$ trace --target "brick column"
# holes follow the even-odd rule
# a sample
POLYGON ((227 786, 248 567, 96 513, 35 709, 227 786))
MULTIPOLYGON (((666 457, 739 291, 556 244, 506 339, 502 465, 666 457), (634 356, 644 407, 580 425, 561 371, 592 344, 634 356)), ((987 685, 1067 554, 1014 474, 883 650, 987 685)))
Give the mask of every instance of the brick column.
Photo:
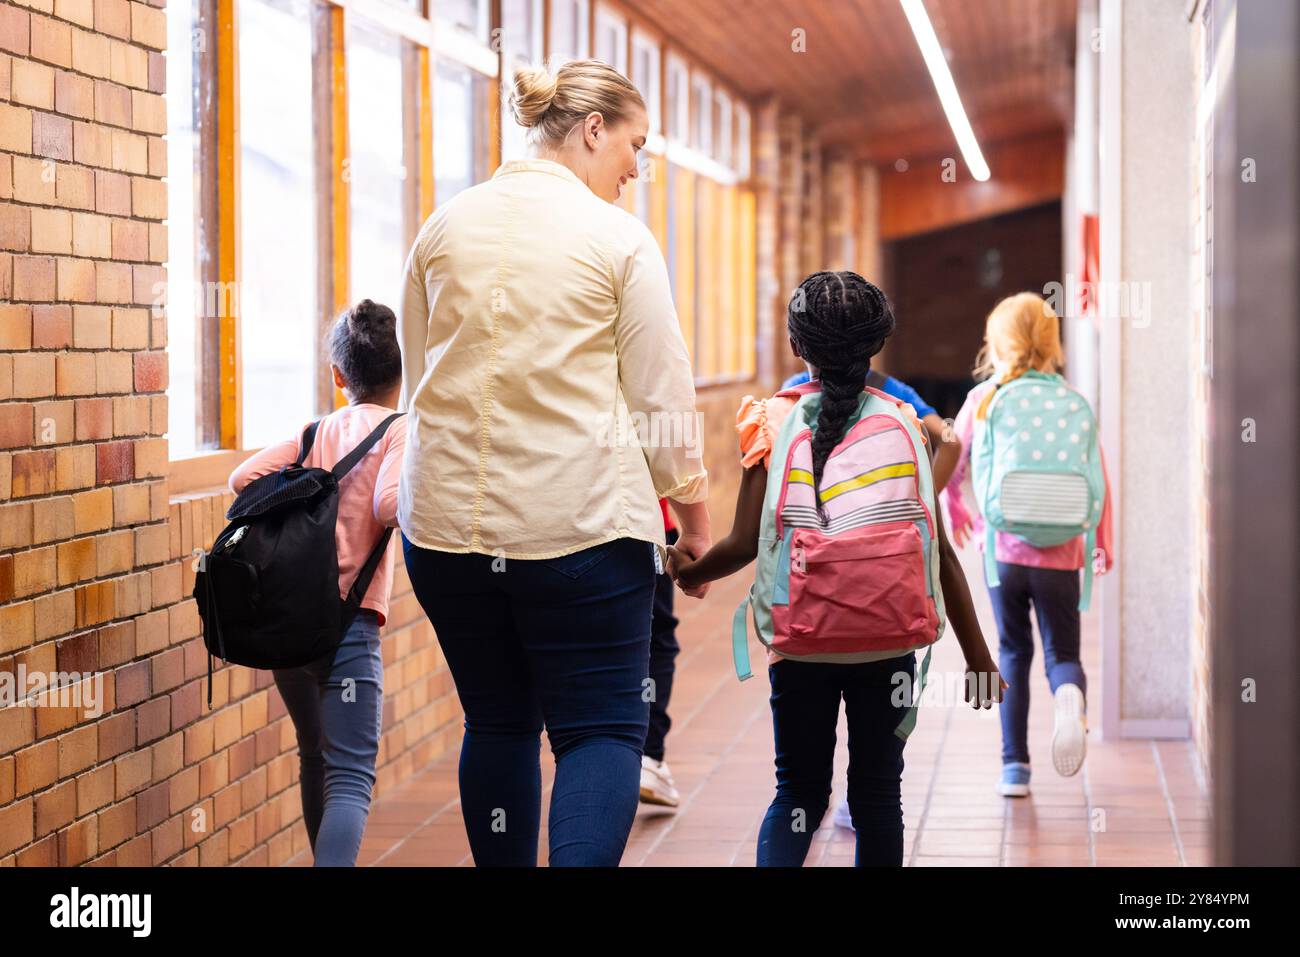
POLYGON ((182 564, 168 549, 166 323, 150 309, 165 279, 166 231, 164 56, 166 29, 162 5, 113 0, 18 0, 0 7, 0 433, 0 671, 103 673, 103 715, 92 718, 73 707, 0 708, 0 863, 78 865, 117 847, 116 862, 154 864, 182 846, 182 818, 168 818, 176 797, 165 780, 183 766, 185 741, 173 730, 172 713, 197 697, 197 684, 180 687, 203 660, 188 654, 198 627, 192 602, 182 602, 182 564))

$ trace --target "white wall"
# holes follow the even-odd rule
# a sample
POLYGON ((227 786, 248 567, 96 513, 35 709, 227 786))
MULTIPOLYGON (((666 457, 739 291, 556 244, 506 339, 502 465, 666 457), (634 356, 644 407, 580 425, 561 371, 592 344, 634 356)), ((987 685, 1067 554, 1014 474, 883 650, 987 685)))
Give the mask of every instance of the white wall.
POLYGON ((1116 501, 1117 573, 1100 579, 1103 651, 1103 735, 1184 737, 1188 732, 1189 679, 1188 662, 1192 610, 1191 405, 1193 382, 1188 262, 1192 251, 1190 143, 1193 135, 1193 81, 1185 0, 1101 1, 1100 154, 1100 212, 1102 236, 1102 283, 1110 297, 1100 322, 1100 378, 1102 435, 1116 501), (1121 309, 1119 295, 1128 294, 1133 304, 1121 309))

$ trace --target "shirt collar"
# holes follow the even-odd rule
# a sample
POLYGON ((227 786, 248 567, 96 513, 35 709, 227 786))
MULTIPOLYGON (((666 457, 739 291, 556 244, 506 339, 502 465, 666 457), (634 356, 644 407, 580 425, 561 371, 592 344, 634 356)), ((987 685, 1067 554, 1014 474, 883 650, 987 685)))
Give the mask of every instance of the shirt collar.
POLYGON ((538 158, 512 160, 502 164, 493 175, 494 179, 503 176, 521 172, 539 172, 551 174, 585 187, 583 183, 569 167, 555 161, 538 158))

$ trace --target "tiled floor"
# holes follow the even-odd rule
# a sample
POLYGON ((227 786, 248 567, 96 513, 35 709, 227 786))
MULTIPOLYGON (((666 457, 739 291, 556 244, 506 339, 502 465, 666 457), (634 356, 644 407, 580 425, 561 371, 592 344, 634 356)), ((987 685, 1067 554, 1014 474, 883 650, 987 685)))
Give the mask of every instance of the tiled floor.
MULTIPOLYGON (((1084 770, 1069 780, 1055 775, 1050 760, 1051 702, 1038 648, 1029 734, 1035 775, 1029 799, 1011 800, 997 796, 1000 732, 995 712, 974 712, 967 705, 923 707, 905 753, 903 788, 906 863, 913 866, 1072 865, 1204 865, 1210 863, 1209 803, 1195 772, 1189 742, 1127 740, 1102 743, 1093 736, 1084 770)), ((667 756, 683 799, 675 814, 642 805, 623 858, 624 866, 754 865, 757 830, 773 791, 773 754, 767 680, 761 668, 743 685, 734 679, 728 638, 731 613, 751 579, 744 573, 718 584, 703 603, 679 597, 681 649, 673 691, 667 756)), ((364 865, 456 865, 472 863, 459 814, 454 754, 437 762, 374 804, 358 862, 364 865)), ((830 812, 815 836, 808 865, 851 866, 854 852, 853 833, 833 827, 830 812)), ((955 638, 948 634, 935 649, 931 682, 958 682, 963 660, 955 638)), ((997 642, 977 563, 969 551, 963 557, 991 647, 997 642)), ((1084 665, 1090 675, 1100 674, 1094 615, 1084 618, 1084 665)), ((843 794, 847 747, 841 722, 832 808, 843 794)), ((544 800, 548 800, 552 765, 543 759, 544 800)), ((302 853, 291 864, 310 864, 310 853, 302 853)), ((758 667, 760 647, 750 646, 758 667)))

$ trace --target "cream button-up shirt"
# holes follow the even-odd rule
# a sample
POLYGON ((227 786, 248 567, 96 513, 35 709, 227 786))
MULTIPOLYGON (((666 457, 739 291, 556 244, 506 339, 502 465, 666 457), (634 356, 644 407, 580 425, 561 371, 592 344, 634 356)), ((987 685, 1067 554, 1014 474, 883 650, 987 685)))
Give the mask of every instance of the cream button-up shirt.
POLYGON ((690 504, 708 496, 691 366, 672 301, 665 261, 651 233, 635 216, 598 198, 563 164, 536 159, 505 163, 491 180, 466 190, 434 212, 422 227, 409 256, 397 329, 403 364, 402 408, 408 411, 407 449, 398 497, 398 522, 411 543, 438 551, 483 553, 521 559, 553 558, 622 537, 665 543, 659 496, 690 504))

